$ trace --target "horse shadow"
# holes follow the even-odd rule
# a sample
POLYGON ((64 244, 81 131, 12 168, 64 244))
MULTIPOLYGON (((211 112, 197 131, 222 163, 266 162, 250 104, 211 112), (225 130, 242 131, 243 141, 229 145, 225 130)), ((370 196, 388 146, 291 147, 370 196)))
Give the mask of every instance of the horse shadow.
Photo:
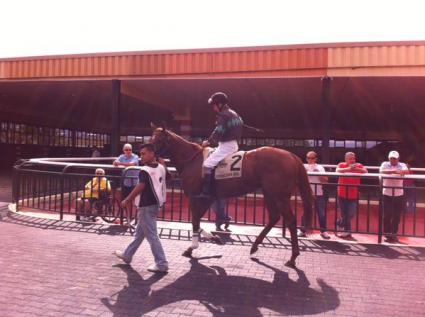
MULTIPOLYGON (((233 239, 232 236, 232 232, 230 231, 222 231, 224 232, 218 231, 214 231, 213 234, 214 235, 219 238, 219 241, 214 242, 221 245, 229 244, 228 243, 232 244, 238 240, 233 239)), ((208 241, 206 238, 205 241, 208 241)))
POLYGON ((257 260, 255 262, 273 271, 274 275, 272 282, 245 276, 228 275, 224 268, 217 266, 207 266, 200 263, 198 258, 190 258, 191 267, 189 271, 161 289, 152 292, 150 286, 161 278, 154 275, 145 281, 134 269, 122 269, 128 274, 128 285, 118 292, 118 296, 113 306, 107 298, 101 300, 110 310, 114 316, 141 316, 166 305, 183 301, 197 301, 215 316, 263 316, 262 309, 281 314, 300 315, 321 313, 336 309, 340 303, 338 292, 321 279, 316 280, 321 290, 310 288, 310 283, 303 271, 297 269, 298 280, 292 280, 287 273, 257 260))
POLYGON ((125 264, 118 264, 113 267, 118 267, 127 275, 128 285, 118 292, 112 295, 108 298, 102 298, 101 301, 113 314, 113 316, 125 316, 132 317, 141 316, 141 310, 144 304, 143 300, 149 297, 151 290, 151 285, 157 282, 165 276, 165 274, 152 274, 148 279, 144 279, 140 274, 129 265, 125 264), (111 297, 116 297, 115 305, 111 303, 111 297))
POLYGON ((130 233, 129 230, 130 229, 126 226, 116 225, 111 225, 106 227, 98 229, 97 232, 100 235, 104 234, 109 235, 124 235, 128 233, 130 233))

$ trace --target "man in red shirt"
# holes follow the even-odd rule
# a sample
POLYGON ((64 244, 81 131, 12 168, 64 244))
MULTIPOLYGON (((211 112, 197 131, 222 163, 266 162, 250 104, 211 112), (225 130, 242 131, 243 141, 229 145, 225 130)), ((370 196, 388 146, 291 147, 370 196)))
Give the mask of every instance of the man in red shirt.
MULTIPOLYGON (((337 222, 338 229, 345 230, 339 237, 346 238, 351 237, 351 220, 356 213, 359 195, 358 186, 361 182, 361 177, 339 177, 338 184, 338 202, 341 212, 341 218, 337 222)), ((345 161, 338 164, 336 171, 338 173, 368 173, 367 169, 361 164, 356 162, 356 158, 354 152, 347 152, 345 155, 345 161)))

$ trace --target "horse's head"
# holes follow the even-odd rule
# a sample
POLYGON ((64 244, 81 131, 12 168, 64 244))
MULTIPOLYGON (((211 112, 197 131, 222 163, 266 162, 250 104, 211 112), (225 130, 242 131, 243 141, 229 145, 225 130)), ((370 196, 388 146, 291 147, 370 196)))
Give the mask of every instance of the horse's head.
POLYGON ((150 141, 153 144, 156 154, 161 157, 166 157, 168 154, 171 136, 170 134, 164 127, 160 126, 156 126, 155 124, 151 123, 151 128, 152 126, 153 132, 152 137, 150 141))

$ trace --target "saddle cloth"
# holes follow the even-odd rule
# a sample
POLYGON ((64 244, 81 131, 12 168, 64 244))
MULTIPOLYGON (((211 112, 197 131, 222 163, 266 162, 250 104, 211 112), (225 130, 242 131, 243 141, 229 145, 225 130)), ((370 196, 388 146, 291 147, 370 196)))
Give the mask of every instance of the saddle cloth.
MULTIPOLYGON (((242 177, 242 164, 244 156, 246 152, 244 151, 239 151, 233 153, 229 155, 218 164, 214 171, 215 179, 224 179, 242 177)), ((203 154, 205 160, 214 150, 213 148, 205 148, 203 154)))

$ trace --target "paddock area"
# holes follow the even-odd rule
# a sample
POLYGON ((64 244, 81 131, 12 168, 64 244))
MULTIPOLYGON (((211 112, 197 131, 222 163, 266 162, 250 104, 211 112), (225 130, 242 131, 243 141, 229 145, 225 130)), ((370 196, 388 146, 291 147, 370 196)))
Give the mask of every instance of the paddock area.
MULTIPOLYGON (((98 216, 98 222, 107 210, 112 222, 125 225, 133 222, 136 215, 135 209, 131 212, 120 207, 121 195, 120 185, 129 169, 116 168, 111 165, 113 158, 91 159, 84 158, 76 159, 72 162, 67 162, 67 158, 55 159, 31 160, 15 167, 13 187, 13 199, 19 211, 37 211, 54 214, 60 219, 75 220, 76 215, 86 215, 86 211, 77 211, 76 204, 77 198, 82 197, 84 185, 93 178, 94 171, 98 166, 106 169, 106 176, 111 183, 112 191, 108 200, 109 209, 98 210, 90 211, 90 215, 98 216)), ((381 221, 383 214, 381 206, 382 192, 382 186, 379 181, 379 174, 372 172, 377 167, 368 167, 371 172, 362 176, 362 183, 359 187, 360 194, 356 214, 352 221, 352 233, 376 235, 376 242, 381 242, 382 234, 381 221)), ((405 188, 411 203, 403 210, 398 233, 400 237, 425 238, 425 191, 423 171, 419 167, 413 175, 404 177, 414 179, 416 186, 405 188)), ((232 218, 231 224, 236 225, 263 226, 268 222, 268 215, 261 191, 242 196, 228 199, 226 203, 226 214, 232 218)), ((181 189, 180 180, 177 174, 167 185, 167 202, 161 210, 159 217, 161 221, 184 222, 191 222, 191 214, 188 199, 181 189)), ((324 172, 331 180, 324 186, 327 197, 326 215, 328 232, 337 232, 336 220, 341 217, 336 198, 336 193, 338 174, 333 172, 324 172)), ((299 226, 303 212, 303 208, 299 195, 295 192, 291 199, 291 206, 296 215, 299 226)), ((210 208, 202 219, 206 221, 215 221, 215 213, 210 208)), ((319 230, 317 215, 314 211, 314 229, 319 230)), ((283 224, 281 220, 276 226, 282 228, 283 224)), ((170 168, 171 173, 175 173, 175 168, 170 168)), ((327 166, 328 171, 336 167, 327 166)))

